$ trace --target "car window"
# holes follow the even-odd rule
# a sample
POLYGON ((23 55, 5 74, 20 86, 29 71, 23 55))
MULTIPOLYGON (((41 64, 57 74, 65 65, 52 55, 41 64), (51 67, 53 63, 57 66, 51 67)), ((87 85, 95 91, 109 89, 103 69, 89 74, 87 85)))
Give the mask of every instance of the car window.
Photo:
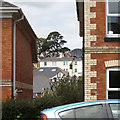
POLYGON ((120 120, 120 104, 110 104, 110 105, 112 112, 114 118, 118 118, 120 120))
POLYGON ((93 105, 95 106, 91 106, 83 107, 75 109, 76 118, 106 118, 106 116, 102 105, 93 105))
POLYGON ((68 117, 68 119, 73 118, 74 118, 73 120, 75 119, 74 113, 74 110, 72 109, 70 110, 64 111, 59 113, 59 116, 63 119, 61 120, 65 119, 66 120, 68 117))

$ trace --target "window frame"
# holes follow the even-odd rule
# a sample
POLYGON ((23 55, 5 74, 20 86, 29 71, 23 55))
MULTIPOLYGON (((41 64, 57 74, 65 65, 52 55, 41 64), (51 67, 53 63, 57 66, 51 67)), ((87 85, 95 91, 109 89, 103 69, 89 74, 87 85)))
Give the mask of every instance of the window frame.
POLYGON ((108 99, 108 92, 111 91, 120 91, 120 88, 110 88, 109 85, 109 72, 112 71, 120 71, 120 67, 110 67, 112 68, 107 68, 106 71, 106 99, 108 99))
POLYGON ((44 65, 45 66, 47 66, 47 62, 45 60, 44 65))
POLYGON ((103 110, 105 114, 105 118, 109 118, 108 113, 106 107, 106 103, 102 103, 94 104, 95 103, 92 104, 88 105, 90 104, 84 105, 79 105, 81 106, 77 105, 79 106, 75 106, 67 108, 61 110, 61 109, 55 112, 56 117, 58 115, 62 120, 63 118, 59 115, 62 111, 63 112, 70 110, 73 110, 74 112, 74 114, 75 118, 73 119, 79 119, 77 118, 76 117, 76 112, 75 114, 76 110, 77 109, 81 108, 85 107, 83 108, 88 107, 101 105, 103 108, 103 110))
POLYGON ((108 3, 109 0, 106 0, 106 37, 108 37, 112 38, 112 37, 116 38, 120 37, 120 34, 108 34, 108 17, 120 17, 120 13, 115 13, 117 14, 113 13, 115 14, 111 13, 109 13, 109 3, 108 5, 109 1, 108 3))

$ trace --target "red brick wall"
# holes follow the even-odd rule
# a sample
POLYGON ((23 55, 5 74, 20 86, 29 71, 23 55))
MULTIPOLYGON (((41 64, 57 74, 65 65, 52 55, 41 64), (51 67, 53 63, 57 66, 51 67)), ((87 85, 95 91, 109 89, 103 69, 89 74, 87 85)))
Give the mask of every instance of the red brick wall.
MULTIPOLYGON (((1 91, 0 92, 2 92, 2 101, 7 101, 5 100, 9 98, 10 100, 12 96, 12 87, 10 86, 2 86, 4 87, 0 87, 0 90, 3 90, 1 91)), ((0 99, 1 101, 1 97, 0 99)))
MULTIPOLYGON (((96 54, 92 53, 91 55, 91 59, 96 59, 97 61, 97 65, 91 66, 91 71, 97 71, 97 77, 95 77, 91 78, 91 83, 97 83, 97 89, 92 89, 91 91, 91 95, 94 95, 94 91, 97 91, 97 100, 106 99, 106 74, 105 61, 114 60, 118 60, 120 59, 120 55, 119 54, 115 54, 114 52, 114 54, 106 53, 107 54, 100 53, 96 54)), ((106 17, 105 10, 105 2, 97 2, 96 5, 96 7, 93 7, 89 10, 92 12, 96 12, 96 18, 91 18, 91 22, 92 24, 96 24, 96 30, 91 30, 91 35, 97 35, 97 41, 91 42, 91 47, 99 47, 108 46, 106 47, 115 46, 113 47, 118 46, 120 46, 120 42, 104 42, 104 38, 106 37, 106 30, 105 15, 106 17)), ((101 50, 102 52, 102 49, 101 50)))
POLYGON ((3 19, 2 22, 2 79, 12 79, 12 71, 13 63, 12 65, 13 57, 12 59, 13 55, 12 57, 13 51, 13 44, 12 46, 13 42, 13 34, 12 23, 12 19, 3 19))
POLYGON ((91 71, 97 71, 97 77, 93 78, 95 77, 91 78, 91 83, 97 83, 97 90, 91 90, 93 91, 97 91, 97 100, 106 99, 106 74, 105 61, 112 60, 116 60, 120 59, 120 55, 119 57, 118 54, 92 54, 92 59, 97 59, 97 65, 91 66, 91 71))
POLYGON ((21 89, 17 88, 19 91, 22 90, 22 92, 18 92, 17 95, 17 99, 32 99, 33 97, 33 90, 31 89, 32 90, 28 89, 21 89))
MULTIPOLYGON (((32 85, 33 85, 33 77, 32 60, 32 53, 30 40, 31 38, 29 36, 29 32, 24 33, 22 32, 24 28, 23 26, 22 29, 19 29, 17 25, 16 44, 16 80, 20 82, 25 83, 32 85), (27 37, 26 34, 28 34, 28 35, 27 37)), ((2 79, 5 80, 12 80, 13 78, 13 23, 12 19, 6 18, 7 19, 2 19, 2 79)), ((17 98, 32 98, 33 96, 33 90, 31 89, 27 89, 27 88, 23 90, 23 93, 18 94, 17 98)), ((4 87, 3 85, 2 90, 2 97, 4 101, 9 95, 11 98, 12 92, 12 86, 10 87, 4 87)))
MULTIPOLYGON (((13 55, 12 57, 13 49, 13 45, 12 47, 13 41, 13 34, 12 23, 12 19, 7 19, 9 18, 5 19, 6 18, 2 19, 2 71, 1 70, 0 72, 2 72, 2 78, 4 80, 12 80, 12 71, 13 73, 12 68, 13 64, 12 63, 13 57, 12 59, 13 55)), ((4 102, 7 97, 8 95, 11 99, 12 89, 12 87, 6 87, 8 86, 0 88, 1 90, 2 88, 2 99, 4 102)))
MULTIPOLYGON (((20 29, 18 25, 17 27, 17 34, 16 49, 16 80, 20 82, 25 83, 32 85, 33 85, 33 71, 32 62, 31 43, 29 41, 31 40, 28 40, 32 38, 28 37, 27 38, 27 33, 28 35, 30 34, 26 32, 26 33, 23 33, 22 30, 23 29, 25 28, 20 29)), ((25 90, 24 89, 23 93, 18 94, 19 97, 19 95, 22 96, 22 94, 24 98, 29 97, 31 98, 33 94, 32 94, 31 90, 25 90), (28 92, 30 91, 30 93, 28 92)))
POLYGON ((106 19, 105 6, 105 2, 97 2, 96 5, 96 7, 91 7, 90 11, 92 12, 96 12, 96 18, 91 18, 91 21, 89 21, 93 24, 94 24, 98 25, 96 26, 96 30, 91 30, 91 35, 97 35, 97 41, 93 42, 91 42, 91 46, 93 47, 106 46, 116 46, 120 45, 120 42, 104 42, 104 38, 106 37, 106 19))

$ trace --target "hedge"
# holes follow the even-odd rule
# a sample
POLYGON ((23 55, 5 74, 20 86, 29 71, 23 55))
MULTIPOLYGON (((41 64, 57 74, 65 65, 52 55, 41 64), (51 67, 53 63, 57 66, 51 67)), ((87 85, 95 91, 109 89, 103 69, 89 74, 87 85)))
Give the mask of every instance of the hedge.
POLYGON ((74 75, 74 77, 70 79, 71 78, 63 78, 59 80, 59 85, 56 81, 56 85, 51 85, 51 89, 46 91, 43 97, 34 99, 29 99, 13 101, 15 100, 11 99, 11 100, 9 99, 2 103, 2 120, 24 120, 22 119, 36 120, 40 118, 40 112, 45 109, 53 107, 70 103, 74 103, 76 102, 83 101, 83 83, 81 78, 79 79, 77 79, 74 75))

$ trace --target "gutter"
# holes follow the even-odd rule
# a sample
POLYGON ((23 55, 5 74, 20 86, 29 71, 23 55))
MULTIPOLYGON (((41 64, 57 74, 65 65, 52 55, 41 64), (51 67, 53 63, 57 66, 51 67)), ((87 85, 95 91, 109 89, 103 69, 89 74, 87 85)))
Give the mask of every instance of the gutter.
POLYGON ((24 19, 24 15, 23 14, 21 18, 14 21, 13 28, 13 96, 14 100, 16 100, 17 90, 15 90, 15 86, 16 76, 16 24, 24 19))

